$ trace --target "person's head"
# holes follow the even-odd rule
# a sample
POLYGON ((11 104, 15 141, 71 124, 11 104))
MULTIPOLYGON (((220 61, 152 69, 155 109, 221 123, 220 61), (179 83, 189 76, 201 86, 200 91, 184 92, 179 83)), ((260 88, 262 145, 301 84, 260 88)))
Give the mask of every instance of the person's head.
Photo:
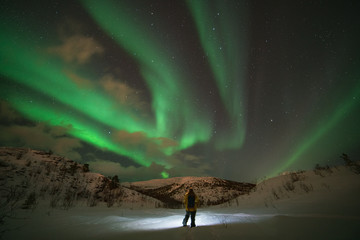
POLYGON ((188 192, 190 195, 194 195, 195 194, 192 188, 190 188, 188 192))

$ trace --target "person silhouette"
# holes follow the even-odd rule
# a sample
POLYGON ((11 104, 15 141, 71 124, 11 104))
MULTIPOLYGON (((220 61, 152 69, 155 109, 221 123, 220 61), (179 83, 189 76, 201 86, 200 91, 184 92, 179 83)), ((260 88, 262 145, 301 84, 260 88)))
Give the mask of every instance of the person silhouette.
POLYGON ((186 209, 186 213, 184 218, 183 221, 183 225, 184 227, 187 226, 187 223, 190 216, 191 216, 191 227, 195 227, 195 219, 197 208, 198 202, 198 198, 196 194, 194 192, 192 188, 191 187, 185 195, 184 200, 184 204, 186 209))

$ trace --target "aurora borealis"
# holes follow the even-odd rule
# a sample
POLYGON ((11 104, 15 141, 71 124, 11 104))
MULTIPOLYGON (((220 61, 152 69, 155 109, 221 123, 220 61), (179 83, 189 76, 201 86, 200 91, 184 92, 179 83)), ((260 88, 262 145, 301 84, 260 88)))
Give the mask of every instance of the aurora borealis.
POLYGON ((51 151, 83 163, 89 163, 92 170, 108 175, 118 175, 121 181, 145 180, 152 178, 184 176, 214 176, 237 181, 252 181, 257 178, 274 176, 283 171, 310 169, 317 164, 338 164, 341 153, 347 153, 354 161, 359 159, 360 123, 360 28, 359 3, 352 1, 331 4, 320 1, 289 2, 285 1, 202 1, 198 0, 178 1, 56 1, 2 1, 1 6, 0 55, 1 97, 0 146, 28 147, 51 151))

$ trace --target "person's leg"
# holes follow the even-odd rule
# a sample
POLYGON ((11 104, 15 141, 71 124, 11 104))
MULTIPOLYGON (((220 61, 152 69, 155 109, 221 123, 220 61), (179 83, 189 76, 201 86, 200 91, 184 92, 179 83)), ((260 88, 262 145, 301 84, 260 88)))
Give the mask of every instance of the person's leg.
POLYGON ((189 218, 190 212, 186 211, 185 218, 184 216, 183 222, 183 226, 186 226, 187 224, 187 222, 189 218))
POLYGON ((196 226, 195 221, 196 211, 192 211, 194 212, 191 212, 191 227, 195 227, 196 226))

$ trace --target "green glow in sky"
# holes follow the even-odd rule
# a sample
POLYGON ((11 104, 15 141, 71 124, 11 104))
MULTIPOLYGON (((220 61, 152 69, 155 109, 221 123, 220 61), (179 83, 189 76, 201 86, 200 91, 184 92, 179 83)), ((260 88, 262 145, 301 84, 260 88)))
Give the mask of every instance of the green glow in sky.
POLYGON ((6 97, 12 104, 15 108, 26 116, 36 121, 41 121, 53 126, 62 126, 68 129, 68 133, 77 138, 101 148, 106 149, 119 154, 130 157, 139 164, 146 166, 150 166, 153 159, 146 158, 144 152, 140 151, 130 151, 114 141, 112 139, 108 134, 100 129, 98 123, 82 117, 74 112, 64 110, 54 109, 49 99, 36 99, 32 96, 26 96, 33 101, 24 101, 24 96, 26 95, 19 96, 14 89, 8 88, 6 92, 1 91, 2 95, 6 97))
POLYGON ((246 60, 247 60, 246 11, 245 4, 240 3, 240 1, 229 2, 221 1, 212 2, 204 1, 188 1, 188 4, 194 18, 202 45, 214 74, 220 95, 228 113, 232 125, 225 132, 224 136, 217 139, 217 146, 219 149, 234 148, 238 148, 242 146, 245 140, 246 126, 246 115, 245 111, 246 99, 244 87, 243 85, 246 80, 246 60), (238 12, 239 8, 242 14, 238 12))
POLYGON ((195 99, 191 90, 191 78, 184 71, 180 71, 178 66, 171 56, 172 49, 166 49, 160 44, 162 41, 156 37, 156 33, 145 27, 146 21, 138 23, 130 13, 126 11, 126 6, 122 6, 121 2, 116 3, 112 2, 88 1, 83 1, 84 5, 101 27, 111 36, 130 54, 136 59, 140 66, 142 75, 147 84, 152 95, 152 106, 156 119, 156 131, 159 136, 165 136, 176 139, 179 143, 179 149, 185 149, 197 143, 207 141, 211 138, 212 127, 209 122, 211 116, 205 113, 199 114, 193 103, 195 99))
POLYGON ((161 174, 163 178, 169 178, 169 174, 167 172, 163 171, 161 174))
MULTIPOLYGON (((338 106, 332 113, 330 117, 324 118, 319 123, 316 129, 311 129, 311 131, 307 134, 305 138, 295 149, 293 153, 280 168, 273 172, 270 176, 275 176, 280 173, 288 169, 296 162, 300 160, 302 156, 312 148, 316 147, 319 141, 323 140, 324 135, 328 133, 342 121, 347 114, 353 111, 356 111, 356 107, 358 107, 358 99, 360 99, 360 85, 358 84, 347 96, 338 106)), ((338 141, 342 141, 340 138, 338 141)))
MULTIPOLYGON (((18 83, 26 86, 36 92, 41 93, 49 97, 48 102, 51 98, 73 108, 73 112, 80 112, 86 115, 90 120, 77 118, 71 111, 58 111, 48 104, 41 102, 36 102, 32 103, 21 101, 23 97, 15 92, 11 93, 10 89, 3 93, 17 110, 23 113, 33 120, 44 121, 54 126, 71 126, 70 134, 96 146, 108 149, 119 154, 131 157, 138 163, 145 166, 149 166, 154 159, 145 159, 145 153, 141 151, 130 151, 123 147, 109 136, 102 134, 103 129, 99 129, 98 123, 101 123, 109 129, 120 130, 125 130, 130 133, 138 131, 142 131, 147 133, 149 137, 156 136, 154 128, 150 125, 146 123, 134 118, 111 99, 99 91, 79 88, 65 73, 61 64, 51 60, 48 55, 32 49, 31 45, 24 42, 20 43, 12 40, 17 37, 13 32, 4 30, 0 34, 1 41, 0 48, 2 59, 0 63, 0 70, 2 74, 18 83)), ((156 161, 164 164, 160 158, 156 161)), ((169 151, 165 147, 164 151, 169 151)))
POLYGON ((12 40, 17 36, 14 34, 3 30, 1 33, 1 44, 0 48, 3 59, 1 62, 1 73, 6 76, 16 81, 40 92, 46 95, 51 96, 63 103, 71 106, 77 110, 84 113, 98 121, 104 122, 110 126, 120 129, 126 128, 129 132, 142 131, 146 129, 152 129, 144 122, 134 121, 130 114, 126 113, 124 108, 122 110, 120 105, 114 105, 114 102, 107 96, 98 91, 79 88, 66 74, 65 70, 61 64, 51 60, 48 55, 43 54, 39 51, 32 50, 31 44, 21 43, 12 40))

